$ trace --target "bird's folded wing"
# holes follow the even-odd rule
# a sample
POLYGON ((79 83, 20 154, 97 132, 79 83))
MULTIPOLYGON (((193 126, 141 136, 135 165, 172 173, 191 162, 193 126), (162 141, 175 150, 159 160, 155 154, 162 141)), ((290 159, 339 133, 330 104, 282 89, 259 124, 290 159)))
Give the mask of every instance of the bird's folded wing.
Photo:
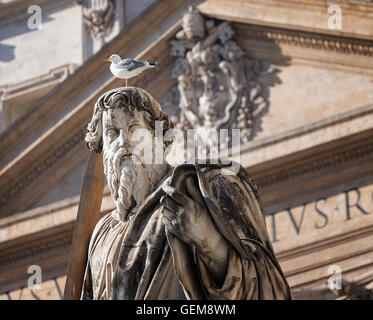
POLYGON ((131 71, 137 68, 142 67, 146 65, 146 62, 142 61, 138 61, 131 59, 125 59, 121 61, 117 64, 117 67, 121 68, 125 68, 129 71, 131 71))

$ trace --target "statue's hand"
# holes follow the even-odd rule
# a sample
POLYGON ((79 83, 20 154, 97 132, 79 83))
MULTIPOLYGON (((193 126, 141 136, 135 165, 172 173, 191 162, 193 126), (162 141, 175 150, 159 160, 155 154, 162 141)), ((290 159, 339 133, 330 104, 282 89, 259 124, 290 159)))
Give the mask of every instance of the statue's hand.
POLYGON ((198 251, 202 254, 201 258, 213 277, 219 282, 224 281, 228 263, 229 244, 216 228, 204 204, 195 201, 186 195, 178 191, 168 184, 167 180, 163 183, 162 187, 166 194, 161 198, 163 221, 166 228, 172 233, 184 241, 195 246, 198 251))
POLYGON ((211 254, 219 243, 221 236, 217 231, 204 204, 198 203, 189 197, 167 184, 167 180, 162 187, 166 194, 161 199, 163 219, 163 222, 166 228, 172 233, 184 241, 194 246, 207 255, 211 254))

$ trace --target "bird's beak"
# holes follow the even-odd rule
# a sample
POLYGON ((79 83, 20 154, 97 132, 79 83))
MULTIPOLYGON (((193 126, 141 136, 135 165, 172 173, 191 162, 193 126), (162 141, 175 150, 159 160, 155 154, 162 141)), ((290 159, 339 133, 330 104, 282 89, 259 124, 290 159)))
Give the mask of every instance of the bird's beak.
POLYGON ((106 62, 110 62, 110 60, 109 59, 105 59, 106 62))

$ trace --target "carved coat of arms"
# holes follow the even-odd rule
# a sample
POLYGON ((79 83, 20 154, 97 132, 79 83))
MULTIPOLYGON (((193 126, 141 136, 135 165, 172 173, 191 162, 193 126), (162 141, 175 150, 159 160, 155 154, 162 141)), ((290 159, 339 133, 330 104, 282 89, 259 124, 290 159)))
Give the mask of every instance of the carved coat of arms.
POLYGON ((256 59, 249 59, 239 45, 233 40, 234 32, 229 22, 204 18, 195 7, 190 7, 188 13, 182 18, 182 30, 176 34, 176 38, 171 41, 171 54, 175 59, 175 64, 171 75, 177 79, 177 83, 163 102, 164 107, 169 110, 171 106, 178 105, 177 112, 170 116, 177 128, 184 130, 192 128, 231 129, 240 129, 240 136, 243 143, 252 139, 254 122, 263 112, 268 107, 267 90, 258 79, 262 75, 267 73, 268 66, 256 59))

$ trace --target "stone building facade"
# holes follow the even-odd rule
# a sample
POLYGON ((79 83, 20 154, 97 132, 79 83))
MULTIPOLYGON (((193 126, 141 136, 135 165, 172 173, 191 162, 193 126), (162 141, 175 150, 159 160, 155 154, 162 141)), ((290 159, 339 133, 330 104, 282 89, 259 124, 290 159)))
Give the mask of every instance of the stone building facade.
MULTIPOLYGON (((331 2, 323 0, 228 0, 182 1, 165 0, 145 1, 103 1, 100 8, 95 1, 21 1, 0 1, 0 81, 2 125, 0 142, 0 299, 60 299, 63 293, 69 251, 82 180, 88 157, 83 136, 95 102, 104 91, 124 85, 121 80, 113 78, 104 60, 111 54, 160 62, 156 73, 148 72, 130 81, 130 85, 145 88, 159 100, 179 128, 240 129, 240 150, 233 155, 253 175, 262 198, 268 229, 278 258, 296 299, 372 299, 373 275, 373 5, 370 1, 338 0, 331 2), (42 29, 27 30, 29 5, 39 5, 42 13, 42 29), (27 284, 33 274, 31 266, 41 266, 42 288, 30 289, 27 284), (330 283, 340 277, 342 281, 340 288, 330 283), (189 11, 190 4, 197 8, 189 11)), ((102 206, 102 215, 113 209, 109 191, 105 188, 102 206)))

